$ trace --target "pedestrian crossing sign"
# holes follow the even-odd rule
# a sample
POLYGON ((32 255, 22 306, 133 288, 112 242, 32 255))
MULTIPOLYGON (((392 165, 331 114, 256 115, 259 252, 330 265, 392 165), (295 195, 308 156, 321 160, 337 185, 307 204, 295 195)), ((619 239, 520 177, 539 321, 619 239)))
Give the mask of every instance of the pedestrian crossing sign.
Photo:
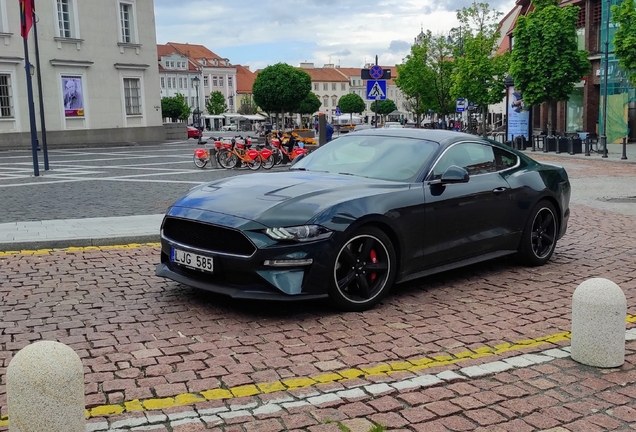
POLYGON ((366 93, 367 95, 367 100, 386 100, 386 80, 368 80, 367 83, 366 93))

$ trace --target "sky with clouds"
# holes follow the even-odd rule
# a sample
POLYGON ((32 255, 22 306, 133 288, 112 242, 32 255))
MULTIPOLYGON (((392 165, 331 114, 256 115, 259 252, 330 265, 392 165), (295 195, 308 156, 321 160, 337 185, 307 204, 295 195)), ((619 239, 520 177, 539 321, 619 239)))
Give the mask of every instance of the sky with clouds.
MULTIPOLYGON (((399 63, 408 53, 411 45, 422 28, 437 33, 446 33, 457 24, 456 10, 471 5, 473 0, 214 0, 155 0, 157 43, 176 42, 204 45, 221 57, 228 58, 234 64, 248 65, 253 70, 280 62, 296 66, 305 61, 314 63, 318 67, 327 63, 356 68, 374 60, 377 54, 381 65, 393 65, 399 63)), ((514 0, 492 0, 490 7, 506 14, 514 5, 514 0)))

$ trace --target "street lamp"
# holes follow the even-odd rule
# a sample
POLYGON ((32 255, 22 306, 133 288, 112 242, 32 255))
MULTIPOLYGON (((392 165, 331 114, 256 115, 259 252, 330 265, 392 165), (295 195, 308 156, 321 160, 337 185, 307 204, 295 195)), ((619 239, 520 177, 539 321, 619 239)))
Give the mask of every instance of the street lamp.
POLYGON ((604 52, 603 95, 603 109, 602 120, 603 118, 602 131, 600 141, 603 150, 602 158, 608 158, 607 143, 607 137, 606 133, 607 129, 607 109, 608 87, 608 79, 609 47, 609 30, 610 16, 611 0, 607 0, 606 13, 607 13, 605 25, 605 43, 604 41, 605 48, 604 52))
POLYGON ((195 88, 196 96, 196 106, 193 112, 193 121, 194 127, 198 129, 200 133, 198 135, 198 143, 201 144, 201 139, 203 128, 201 124, 201 111, 199 107, 199 86, 200 80, 198 76, 195 76, 193 80, 195 88))

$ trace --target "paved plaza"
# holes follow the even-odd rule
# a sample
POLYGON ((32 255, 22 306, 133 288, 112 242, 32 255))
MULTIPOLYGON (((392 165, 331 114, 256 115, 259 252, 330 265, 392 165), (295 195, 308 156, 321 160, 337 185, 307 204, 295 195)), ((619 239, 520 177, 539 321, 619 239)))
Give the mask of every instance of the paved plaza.
POLYGON ((195 141, 191 142, 112 149, 58 150, 50 152, 52 170, 37 178, 30 176, 28 152, 0 152, 0 237, 0 275, 0 430, 7 430, 6 367, 18 350, 37 340, 56 340, 73 347, 84 363, 88 431, 328 431, 567 431, 633 430, 636 426, 636 180, 636 154, 626 162, 615 153, 608 158, 532 153, 539 160, 566 166, 573 186, 570 226, 548 265, 536 268, 521 267, 509 257, 399 285, 376 309, 362 313, 341 313, 320 302, 292 304, 235 301, 196 290, 153 276, 159 253, 156 230, 162 213, 172 201, 196 184, 229 175, 250 175, 241 170, 196 169, 191 161, 195 141), (569 358, 571 295, 580 283, 591 277, 604 277, 617 283, 626 293, 628 308, 626 363, 620 368, 602 369, 582 366, 569 358), (9 225, 24 227, 22 237, 8 239, 9 225), (69 247, 55 246, 65 240, 69 247), (59 234, 49 234, 54 225, 59 234))

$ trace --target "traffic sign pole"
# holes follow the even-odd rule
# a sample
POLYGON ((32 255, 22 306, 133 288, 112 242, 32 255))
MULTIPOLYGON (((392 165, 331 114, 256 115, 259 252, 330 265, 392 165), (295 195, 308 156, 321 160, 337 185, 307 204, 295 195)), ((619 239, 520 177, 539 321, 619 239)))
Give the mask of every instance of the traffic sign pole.
MULTIPOLYGON (((374 106, 375 116, 375 128, 378 128, 378 103, 377 98, 376 98, 374 106)), ((375 66, 378 66, 378 57, 376 54, 375 59, 375 66)))

